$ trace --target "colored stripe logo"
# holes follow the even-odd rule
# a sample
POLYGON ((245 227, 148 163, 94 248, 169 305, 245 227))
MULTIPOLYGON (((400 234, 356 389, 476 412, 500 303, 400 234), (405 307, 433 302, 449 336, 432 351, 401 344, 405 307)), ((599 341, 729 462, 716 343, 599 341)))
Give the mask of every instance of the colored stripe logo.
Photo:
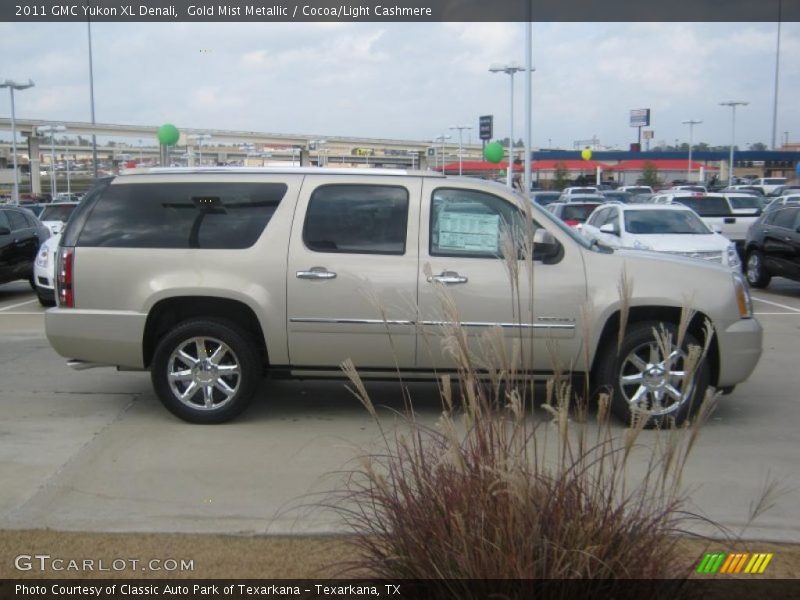
POLYGON ((735 553, 729 554, 717 552, 719 553, 706 553, 697 568, 696 572, 700 574, 763 574, 773 557, 773 553, 735 553))

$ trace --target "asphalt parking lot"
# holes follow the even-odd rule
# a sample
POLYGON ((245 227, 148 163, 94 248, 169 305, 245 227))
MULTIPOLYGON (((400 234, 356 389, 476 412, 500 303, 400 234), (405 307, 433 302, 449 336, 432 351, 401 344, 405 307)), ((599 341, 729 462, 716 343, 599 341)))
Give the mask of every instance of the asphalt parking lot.
MULTIPOLYGON (((320 500, 316 494, 336 487, 337 475, 361 449, 378 439, 374 423, 340 382, 265 382, 254 405, 238 420, 221 426, 190 426, 165 411, 151 389, 148 373, 119 373, 109 368, 75 372, 49 346, 44 333, 43 311, 25 281, 0 286, 0 521, 1 529, 49 528, 54 530, 303 534, 337 531, 337 523, 321 511, 302 507, 320 500)), ((784 490, 772 509, 745 532, 747 538, 800 542, 800 398, 800 284, 776 278, 768 290, 754 291, 754 309, 765 330, 765 352, 753 376, 723 400, 703 433, 685 475, 693 505, 718 522, 738 530, 768 476, 780 481, 784 490)), ((438 392, 432 384, 414 384, 411 392, 420 415, 433 421, 439 413, 438 392)), ((399 409, 403 404, 396 384, 382 383, 369 386, 376 403, 399 409)), ((653 432, 645 432, 643 440, 652 439, 653 432)))

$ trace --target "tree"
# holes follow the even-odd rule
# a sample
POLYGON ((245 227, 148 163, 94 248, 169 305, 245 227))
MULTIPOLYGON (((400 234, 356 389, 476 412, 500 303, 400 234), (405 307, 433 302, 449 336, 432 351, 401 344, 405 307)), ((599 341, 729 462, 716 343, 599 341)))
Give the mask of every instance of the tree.
POLYGON ((566 187, 569 182, 568 173, 566 166, 563 162, 559 161, 555 166, 554 177, 554 189, 561 191, 566 187))
POLYGON ((749 146, 749 150, 754 151, 764 151, 768 149, 768 148, 765 143, 760 142, 756 142, 758 143, 754 143, 749 146))
POLYGON ((658 174, 658 170, 655 164, 649 161, 644 163, 644 167, 642 181, 642 185, 647 185, 652 187, 659 185, 658 174))

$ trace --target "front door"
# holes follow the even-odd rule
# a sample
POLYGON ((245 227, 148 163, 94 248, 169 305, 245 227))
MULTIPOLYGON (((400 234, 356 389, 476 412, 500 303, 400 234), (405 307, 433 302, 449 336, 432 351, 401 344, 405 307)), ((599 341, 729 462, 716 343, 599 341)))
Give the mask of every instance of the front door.
POLYGON ((349 357, 362 372, 413 368, 415 364, 415 337, 419 204, 421 178, 384 176, 359 177, 359 184, 343 183, 340 175, 306 177, 300 195, 291 234, 287 280, 287 299, 289 354, 292 368, 310 371, 337 371, 340 363, 349 357))
MULTIPOLYGON (((582 325, 581 309, 586 300, 586 286, 583 259, 576 244, 562 244, 562 253, 549 264, 534 260, 532 283, 523 260, 513 257, 510 263, 502 258, 503 239, 520 231, 523 217, 514 195, 471 189, 468 183, 447 182, 431 178, 426 180, 423 189, 418 281, 421 328, 418 337, 418 368, 453 369, 456 364, 442 337, 452 323, 459 323, 465 333, 477 367, 499 352, 481 335, 497 325, 502 332, 502 344, 507 356, 511 356, 516 344, 521 357, 516 369, 524 362, 525 370, 545 373, 560 368, 580 368, 582 355, 580 344, 582 325), (512 289, 510 271, 517 271, 519 284, 512 289)), ((513 251, 514 243, 504 245, 513 251)))

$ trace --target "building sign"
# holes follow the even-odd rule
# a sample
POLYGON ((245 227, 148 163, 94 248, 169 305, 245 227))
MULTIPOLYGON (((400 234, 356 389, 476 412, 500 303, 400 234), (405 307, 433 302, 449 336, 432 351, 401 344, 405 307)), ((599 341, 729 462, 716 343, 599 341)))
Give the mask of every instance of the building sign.
POLYGON ((491 115, 479 116, 479 135, 481 140, 490 140, 493 136, 493 116, 491 115))
POLYGON ((643 139, 654 139, 654 130, 643 130, 642 135, 643 139))
POLYGON ((650 125, 650 109, 635 109, 630 111, 630 127, 645 127, 650 125))

